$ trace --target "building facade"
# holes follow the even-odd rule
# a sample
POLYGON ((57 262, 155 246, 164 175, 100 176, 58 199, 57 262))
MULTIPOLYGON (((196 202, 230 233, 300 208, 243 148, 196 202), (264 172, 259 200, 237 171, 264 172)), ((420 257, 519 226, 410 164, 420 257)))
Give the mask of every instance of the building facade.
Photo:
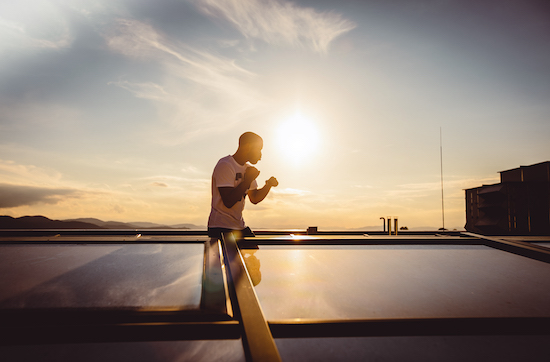
POLYGON ((497 184, 480 186, 476 188, 466 189, 466 231, 488 235, 550 235, 550 161, 540 163, 499 172, 502 180, 497 184))

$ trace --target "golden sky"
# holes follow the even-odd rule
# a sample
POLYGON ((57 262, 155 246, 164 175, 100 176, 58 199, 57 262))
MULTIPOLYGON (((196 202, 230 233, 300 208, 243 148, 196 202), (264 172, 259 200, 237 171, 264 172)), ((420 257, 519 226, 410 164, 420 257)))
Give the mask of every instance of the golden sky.
POLYGON ((42 215, 55 219, 91 217, 107 220, 206 225, 210 207, 210 176, 217 159, 235 152, 239 135, 250 130, 264 137, 263 159, 258 163, 260 187, 272 175, 281 183, 260 205, 247 204, 245 219, 252 228, 381 228, 381 217, 398 216, 401 227, 441 227, 440 129, 442 133, 445 216, 446 228, 462 228, 465 223, 464 189, 499 182, 499 171, 550 160, 550 8, 542 1, 341 1, 184 0, 180 1, 26 0, 0 3, 0 215, 42 215))

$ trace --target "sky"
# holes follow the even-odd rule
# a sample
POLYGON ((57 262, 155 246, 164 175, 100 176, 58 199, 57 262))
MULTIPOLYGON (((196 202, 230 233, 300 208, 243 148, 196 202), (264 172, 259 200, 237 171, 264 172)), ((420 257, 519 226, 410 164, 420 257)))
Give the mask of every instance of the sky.
POLYGON ((260 187, 273 175, 280 183, 260 205, 247 205, 243 216, 251 228, 293 228, 348 229, 383 226, 380 217, 398 217, 400 226, 412 228, 441 227, 444 219, 446 228, 462 228, 465 223, 465 189, 499 182, 499 171, 550 160, 550 5, 547 1, 517 0, 370 0, 360 1, 298 0, 120 0, 1 0, 0 5, 0 215, 43 215, 53 219, 93 217, 105 220, 206 225, 210 208, 211 172, 219 158, 235 153, 239 135, 247 131, 257 132, 265 140, 258 181, 260 187))

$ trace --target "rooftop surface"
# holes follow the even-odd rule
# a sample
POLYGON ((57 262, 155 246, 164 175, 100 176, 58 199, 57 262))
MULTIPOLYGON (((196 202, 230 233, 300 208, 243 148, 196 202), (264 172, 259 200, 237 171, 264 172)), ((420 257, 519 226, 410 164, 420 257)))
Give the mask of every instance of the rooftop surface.
POLYGON ((45 355, 60 361, 88 360, 147 361, 185 360, 198 361, 284 360, 347 360, 374 359, 390 361, 415 360, 443 360, 452 361, 498 359, 502 361, 523 360, 547 360, 550 325, 550 237, 489 237, 461 232, 381 234, 350 233, 344 234, 325 232, 313 236, 298 232, 272 234, 263 231, 255 237, 237 240, 230 234, 223 240, 211 239, 200 232, 145 230, 130 231, 50 230, 47 235, 42 231, 4 231, 0 237, 0 307, 5 335, 0 352, 11 360, 38 360, 45 355))

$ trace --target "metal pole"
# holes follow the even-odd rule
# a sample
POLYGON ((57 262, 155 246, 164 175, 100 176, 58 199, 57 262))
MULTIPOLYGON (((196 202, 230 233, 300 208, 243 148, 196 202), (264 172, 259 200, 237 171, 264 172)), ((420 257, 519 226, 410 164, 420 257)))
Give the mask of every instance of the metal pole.
POLYGON ((224 233, 221 240, 224 257, 224 262, 229 271, 230 283, 234 289, 234 293, 236 297, 236 304, 238 308, 238 314, 243 330, 243 346, 247 361, 280 362, 281 358, 257 297, 251 279, 245 266, 244 261, 238 247, 234 233, 224 233))
POLYGON ((444 200, 443 181, 443 171, 442 152, 442 130, 440 126, 440 161, 441 179, 441 194, 442 214, 442 229, 445 230, 444 207, 444 200))

